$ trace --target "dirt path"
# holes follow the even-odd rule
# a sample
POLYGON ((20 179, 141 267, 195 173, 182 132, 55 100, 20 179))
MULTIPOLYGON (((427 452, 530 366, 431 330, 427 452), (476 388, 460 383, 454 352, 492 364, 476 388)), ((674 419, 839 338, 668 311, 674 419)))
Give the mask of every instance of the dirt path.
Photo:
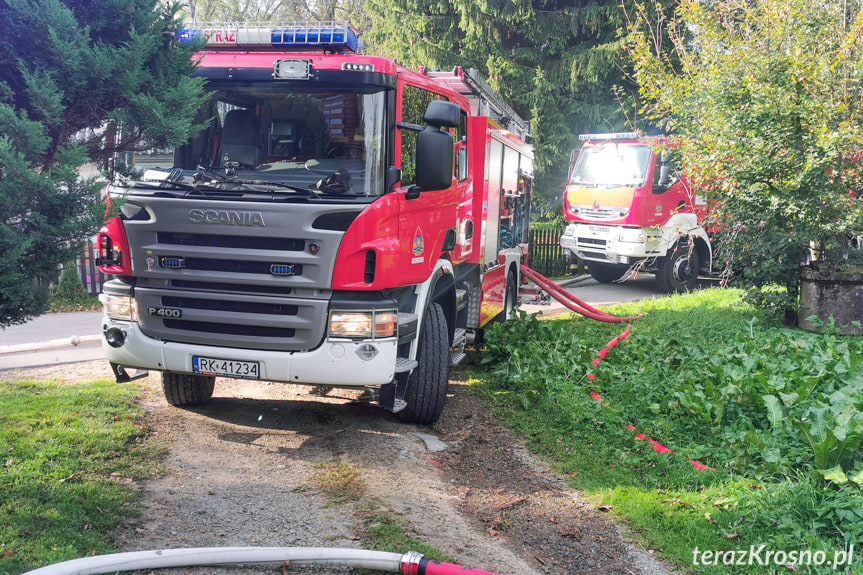
MULTIPOLYGON (((457 563, 506 575, 573 574, 660 574, 670 572, 648 554, 625 543, 606 517, 579 499, 578 494, 536 462, 483 410, 479 400, 454 381, 444 416, 434 428, 403 424, 377 408, 356 402, 357 392, 334 390, 328 397, 311 397, 309 387, 218 379, 213 400, 201 409, 181 410, 166 405, 157 374, 146 379, 141 405, 152 414, 153 435, 168 447, 164 475, 142 484, 141 516, 125 524, 117 534, 123 550, 208 546, 308 546, 361 547, 367 517, 376 512, 399 518, 411 536, 447 552, 457 563), (360 470, 357 493, 345 502, 335 504, 313 479, 332 462, 360 470)), ((90 362, 17 373, 15 377, 111 377, 105 362, 90 362)), ((303 567, 290 572, 328 575, 346 570, 303 567)), ((240 573, 239 569, 182 571, 240 573)))

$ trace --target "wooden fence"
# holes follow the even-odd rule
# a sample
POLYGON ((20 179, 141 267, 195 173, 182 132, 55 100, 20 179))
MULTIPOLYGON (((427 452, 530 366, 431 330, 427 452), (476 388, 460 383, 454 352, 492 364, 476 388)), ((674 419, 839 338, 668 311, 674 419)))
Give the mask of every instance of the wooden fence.
POLYGON ((566 226, 561 226, 553 229, 530 229, 529 240, 528 266, 546 277, 557 277, 585 273, 584 266, 580 263, 571 265, 569 255, 560 245, 560 238, 566 226))
POLYGON ((85 244, 83 251, 80 256, 76 259, 76 263, 80 278, 86 290, 90 295, 95 296, 101 293, 102 287, 106 279, 105 275, 96 266, 95 261, 97 254, 97 249, 91 240, 85 244))

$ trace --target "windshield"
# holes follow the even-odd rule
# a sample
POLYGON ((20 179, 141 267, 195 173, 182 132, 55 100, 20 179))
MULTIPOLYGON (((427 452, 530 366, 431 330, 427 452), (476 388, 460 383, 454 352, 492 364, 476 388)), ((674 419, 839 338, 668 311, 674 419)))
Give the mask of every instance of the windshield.
POLYGON ((192 173, 206 167, 212 173, 229 171, 233 177, 263 183, 270 182, 349 196, 378 196, 384 193, 385 156, 386 88, 374 86, 335 86, 329 89, 316 85, 314 91, 299 91, 284 84, 260 82, 242 84, 213 90, 210 100, 199 112, 197 122, 209 121, 209 128, 172 153, 136 154, 135 163, 138 168, 178 168, 192 173))
POLYGON ((624 186, 639 186, 645 183, 652 152, 648 145, 610 142, 601 144, 584 146, 580 153, 575 168, 572 173, 570 183, 581 185, 624 186))

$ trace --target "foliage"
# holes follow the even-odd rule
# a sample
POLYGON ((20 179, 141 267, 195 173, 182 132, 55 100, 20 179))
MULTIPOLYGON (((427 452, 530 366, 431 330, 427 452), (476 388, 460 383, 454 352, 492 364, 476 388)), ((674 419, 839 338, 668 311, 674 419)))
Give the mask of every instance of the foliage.
POLYGON ((115 528, 132 510, 126 505, 136 496, 131 480, 151 475, 158 470, 156 449, 140 442, 147 428, 142 419, 143 412, 131 402, 140 389, 135 384, 119 386, 108 380, 71 385, 57 382, 1 381, 0 386, 0 452, 4 453, 0 466, 0 490, 3 494, 0 510, 0 573, 19 573, 42 565, 113 551, 111 539, 115 528))
POLYGON ((538 202, 540 211, 560 211, 558 198, 564 186, 570 152, 577 146, 577 134, 594 131, 606 132, 624 126, 634 107, 636 86, 626 77, 620 33, 626 25, 625 11, 618 0, 604 0, 576 4, 546 0, 530 3, 495 0, 479 3, 468 0, 441 2, 437 0, 373 0, 365 4, 375 26, 367 36, 372 52, 393 58, 407 66, 449 69, 456 65, 479 70, 521 116, 531 121, 535 141, 538 202))
POLYGON ((59 299, 71 305, 79 304, 84 302, 88 298, 88 294, 78 274, 77 267, 74 261, 64 263, 60 279, 54 294, 55 298, 59 299))
POLYGON ((546 321, 521 313, 518 320, 491 328, 482 361, 490 367, 486 379, 493 384, 493 395, 508 421, 557 461, 561 472, 574 475, 574 482, 627 517, 659 547, 691 566, 692 548, 729 549, 766 543, 772 548, 834 549, 858 540, 863 533, 861 518, 863 475, 863 339, 838 336, 829 324, 820 335, 780 328, 762 311, 743 303, 741 290, 718 289, 618 306, 610 310, 617 315, 647 314, 632 325, 632 333, 594 366, 599 350, 626 328, 577 318, 546 321), (673 453, 659 454, 633 435, 640 433, 669 447, 673 453), (694 470, 693 459, 712 468, 707 473, 694 470))
POLYGON ((184 11, 188 13, 188 20, 197 23, 260 22, 291 22, 307 20, 316 21, 331 21, 340 22, 349 21, 363 30, 367 21, 361 0, 331 0, 324 2, 303 0, 184 0, 184 11))
POLYGON ((202 81, 190 78, 192 47, 176 45, 172 31, 178 24, 175 8, 165 8, 156 0, 103 1, 87 0, 12 0, 0 4, 0 24, 5 32, 0 42, 0 251, 0 327, 22 322, 43 311, 48 298, 33 287, 54 277, 59 263, 70 260, 78 251, 80 241, 93 234, 103 217, 96 178, 83 178, 77 169, 88 160, 104 162, 116 152, 182 143, 200 127, 193 124, 194 113, 203 99, 202 81), (123 130, 105 128, 120 125, 123 130))
POLYGON ((786 288, 789 302, 797 301, 800 264, 809 256, 810 241, 822 265, 836 265, 844 260, 848 238, 863 231, 863 203, 855 192, 861 187, 860 154, 863 143, 863 95, 861 14, 846 14, 840 2, 813 3, 806 0, 766 0, 754 3, 737 0, 704 1, 684 0, 672 25, 673 50, 658 50, 650 38, 651 17, 642 14, 634 27, 630 46, 648 115, 666 123, 682 137, 682 152, 693 179, 717 201, 719 223, 724 226, 719 257, 748 285, 780 284, 786 288))

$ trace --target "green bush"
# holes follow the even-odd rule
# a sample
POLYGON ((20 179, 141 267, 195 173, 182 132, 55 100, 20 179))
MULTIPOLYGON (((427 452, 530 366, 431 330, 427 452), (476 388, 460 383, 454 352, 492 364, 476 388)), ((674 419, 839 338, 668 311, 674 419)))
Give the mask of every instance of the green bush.
POLYGON ((54 292, 54 296, 52 304, 56 307, 70 307, 79 306, 91 303, 92 299, 86 290, 78 274, 77 267, 74 261, 65 263, 57 286, 54 292))

